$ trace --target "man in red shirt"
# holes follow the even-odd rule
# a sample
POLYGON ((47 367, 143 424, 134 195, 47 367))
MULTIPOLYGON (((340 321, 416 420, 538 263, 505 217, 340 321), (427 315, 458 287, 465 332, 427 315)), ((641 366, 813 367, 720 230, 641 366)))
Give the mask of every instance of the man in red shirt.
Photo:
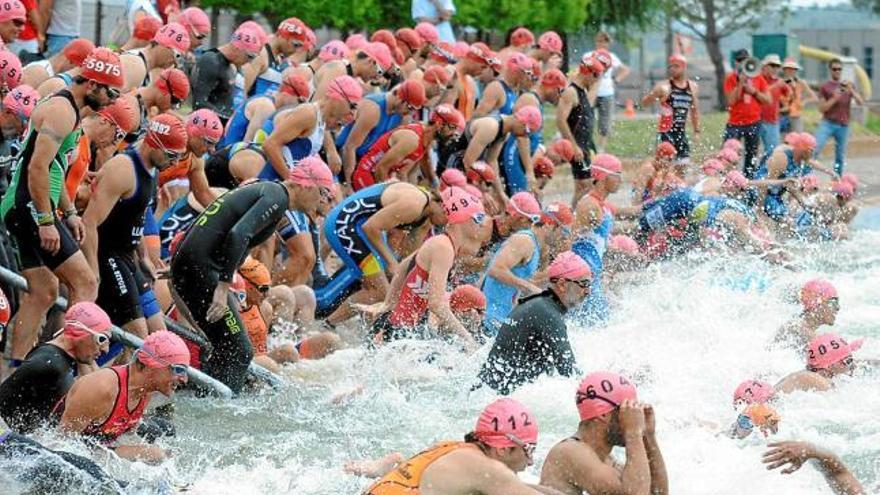
POLYGON ((769 54, 763 59, 761 76, 768 84, 767 92, 770 97, 771 102, 761 105, 761 125, 760 134, 764 149, 764 153, 770 153, 780 143, 780 110, 782 97, 788 95, 789 88, 782 79, 778 77, 782 62, 779 56, 775 54, 769 54))
POLYGON ((749 51, 740 48, 735 54, 735 70, 726 77, 724 83, 724 91, 728 104, 729 117, 724 136, 724 140, 737 139, 743 142, 745 150, 745 161, 743 170, 746 177, 753 178, 757 167, 756 161, 761 117, 761 105, 770 102, 770 97, 767 91, 767 82, 763 77, 759 76, 752 78, 746 76, 742 71, 742 63, 749 58, 749 51))
POLYGON ((26 10, 26 19, 22 30, 15 41, 8 45, 8 49, 13 53, 22 58, 25 64, 34 58, 32 57, 40 52, 45 43, 45 24, 38 8, 37 0, 20 0, 26 10), (27 52, 27 55, 21 52, 27 52))
POLYGON ((842 174, 844 166, 846 146, 849 131, 850 107, 853 99, 860 105, 865 104, 862 96, 851 81, 843 81, 841 77, 843 65, 839 59, 835 58, 828 63, 832 79, 821 85, 819 93, 819 110, 823 113, 823 117, 816 132, 816 142, 815 155, 818 156, 822 151, 828 139, 833 136, 835 140, 835 170, 836 174, 842 174))

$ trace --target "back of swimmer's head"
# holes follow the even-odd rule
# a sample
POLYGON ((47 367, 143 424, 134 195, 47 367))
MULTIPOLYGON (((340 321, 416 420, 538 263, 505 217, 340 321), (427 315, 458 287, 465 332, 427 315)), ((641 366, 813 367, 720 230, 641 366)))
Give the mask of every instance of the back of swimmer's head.
POLYGON ((606 371, 592 372, 585 376, 579 385, 575 395, 575 402, 581 423, 581 427, 603 429, 609 442, 615 445, 622 445, 622 432, 619 423, 617 413, 621 405, 626 401, 637 401, 637 391, 634 385, 625 377, 617 373, 606 371))
POLYGON ((494 401, 485 407, 478 418, 474 430, 466 435, 465 441, 472 443, 480 443, 489 449, 489 456, 505 464, 512 470, 516 472, 523 470, 533 462, 531 457, 538 439, 538 423, 536 418, 526 406, 512 398, 502 398, 494 401))

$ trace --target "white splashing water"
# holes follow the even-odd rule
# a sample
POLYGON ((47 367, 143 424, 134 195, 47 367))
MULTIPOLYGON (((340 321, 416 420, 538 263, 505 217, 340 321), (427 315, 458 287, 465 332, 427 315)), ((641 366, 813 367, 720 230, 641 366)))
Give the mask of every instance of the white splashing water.
MULTIPOLYGON (((806 269, 798 273, 772 267, 748 257, 728 257, 698 264, 688 261, 651 266, 641 279, 641 285, 625 287, 616 295, 611 324, 601 329, 569 328, 581 370, 614 370, 630 376, 638 385, 640 399, 655 405, 658 435, 669 473, 672 494, 828 494, 829 490, 816 470, 808 465, 789 477, 766 470, 760 461, 768 441, 794 439, 816 442, 840 454, 871 494, 880 489, 880 394, 875 371, 840 380, 834 390, 821 394, 795 393, 777 404, 782 417, 780 432, 768 440, 756 435, 738 442, 721 434, 735 419, 731 393, 741 380, 758 377, 773 383, 804 364, 793 350, 766 347, 778 327, 799 310, 791 295, 808 277, 823 276, 832 280, 840 291, 841 311, 835 330, 847 337, 869 337, 858 356, 880 358, 880 255, 880 232, 862 230, 849 242, 820 246, 800 254, 806 269)), ((177 418, 178 436, 163 443, 176 449, 175 457, 158 468, 118 461, 104 463, 115 477, 137 481, 137 493, 157 493, 153 485, 164 478, 194 494, 356 494, 370 481, 345 474, 341 468, 345 460, 379 456, 394 450, 410 455, 441 439, 459 439, 472 428, 480 409, 495 397, 485 388, 468 393, 488 349, 464 358, 440 343, 402 342, 376 351, 344 350, 322 361, 302 363, 286 371, 294 385, 280 393, 267 392, 229 402, 179 397, 177 418), (341 406, 330 403, 331 396, 361 385, 365 391, 341 406), (435 350, 441 354, 432 364, 422 362, 419 358, 435 350)), ((573 396, 578 379, 547 377, 519 389, 513 396, 527 405, 538 417, 541 435, 537 452, 538 464, 522 474, 523 479, 538 480, 541 460, 556 442, 574 433, 578 421, 573 396)))

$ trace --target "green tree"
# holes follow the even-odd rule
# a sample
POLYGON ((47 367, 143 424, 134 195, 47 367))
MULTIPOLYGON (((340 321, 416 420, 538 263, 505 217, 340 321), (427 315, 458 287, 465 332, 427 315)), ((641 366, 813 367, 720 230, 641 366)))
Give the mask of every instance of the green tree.
POLYGON ((852 5, 858 9, 863 10, 869 10, 877 14, 880 14, 880 0, 852 0, 852 5))
POLYGON ((783 0, 669 0, 665 6, 676 21, 682 24, 697 37, 704 42, 715 70, 716 84, 718 95, 718 109, 726 108, 723 87, 725 74, 724 65, 724 56, 721 50, 721 40, 737 31, 756 27, 762 19, 772 14, 784 12, 787 8, 787 1, 783 0))

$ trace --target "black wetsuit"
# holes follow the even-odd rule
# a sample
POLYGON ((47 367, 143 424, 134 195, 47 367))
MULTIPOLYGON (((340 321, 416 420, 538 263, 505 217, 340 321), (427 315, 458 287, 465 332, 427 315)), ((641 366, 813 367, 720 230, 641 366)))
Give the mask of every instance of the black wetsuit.
POLYGON ((571 376, 575 373, 576 361, 568 339, 564 316, 567 310, 555 293, 548 289, 541 293, 521 299, 500 329, 490 353, 479 374, 481 380, 501 394, 506 395, 512 392, 521 385, 556 370, 561 376, 571 376))
MULTIPOLYGON (((438 144, 438 160, 436 170, 437 177, 449 168, 455 168, 464 171, 464 156, 472 137, 469 124, 465 132, 461 134, 458 139, 441 140, 438 144)), ((503 126, 503 117, 499 115, 493 116, 498 122, 498 131, 492 141, 487 145, 483 154, 480 158, 485 159, 486 152, 503 140, 506 135, 503 126)))
POLYGON ((35 430, 51 419, 51 413, 54 407, 64 396, 73 384, 76 367, 76 361, 62 349, 49 342, 37 347, 30 352, 21 366, 5 381, 0 384, 0 415, 9 427, 19 433, 28 433, 35 430))
POLYGON ((191 78, 193 109, 207 108, 215 111, 225 124, 234 112, 233 98, 234 81, 237 69, 217 48, 209 50, 198 56, 191 78))
POLYGON ((576 160, 572 162, 572 171, 575 179, 582 180, 589 178, 590 158, 590 150, 595 151, 596 149, 593 139, 594 117, 594 112, 589 100, 587 90, 575 84, 571 84, 570 87, 574 88, 578 97, 578 102, 571 110, 567 119, 567 123, 575 139, 575 143, 582 151, 585 158, 581 161, 576 160))
POLYGON ((88 493, 93 495, 108 494, 124 494, 121 484, 114 480, 95 463, 88 459, 68 452, 51 450, 31 439, 11 431, 0 428, 0 469, 10 473, 27 489, 26 493, 88 493))
POLYGON ((154 171, 147 170, 138 151, 130 147, 124 154, 130 158, 136 183, 135 191, 130 198, 120 198, 98 228, 98 263, 100 282, 96 303, 105 309, 113 322, 121 326, 144 316, 140 299, 141 285, 138 280, 138 265, 135 255, 135 250, 143 235, 146 211, 151 202, 156 190, 157 182, 154 171))
POLYGON ((262 243, 273 234, 289 205, 288 191, 280 182, 257 182, 237 188, 221 196, 207 207, 188 230, 171 262, 172 282, 178 294, 214 347, 211 359, 203 366, 204 371, 227 384, 236 393, 244 386, 246 371, 253 354, 245 327, 237 310, 237 300, 229 293, 228 308, 224 316, 210 324, 206 319, 206 313, 211 304, 214 291, 219 281, 231 283, 234 273, 252 248, 262 243))

